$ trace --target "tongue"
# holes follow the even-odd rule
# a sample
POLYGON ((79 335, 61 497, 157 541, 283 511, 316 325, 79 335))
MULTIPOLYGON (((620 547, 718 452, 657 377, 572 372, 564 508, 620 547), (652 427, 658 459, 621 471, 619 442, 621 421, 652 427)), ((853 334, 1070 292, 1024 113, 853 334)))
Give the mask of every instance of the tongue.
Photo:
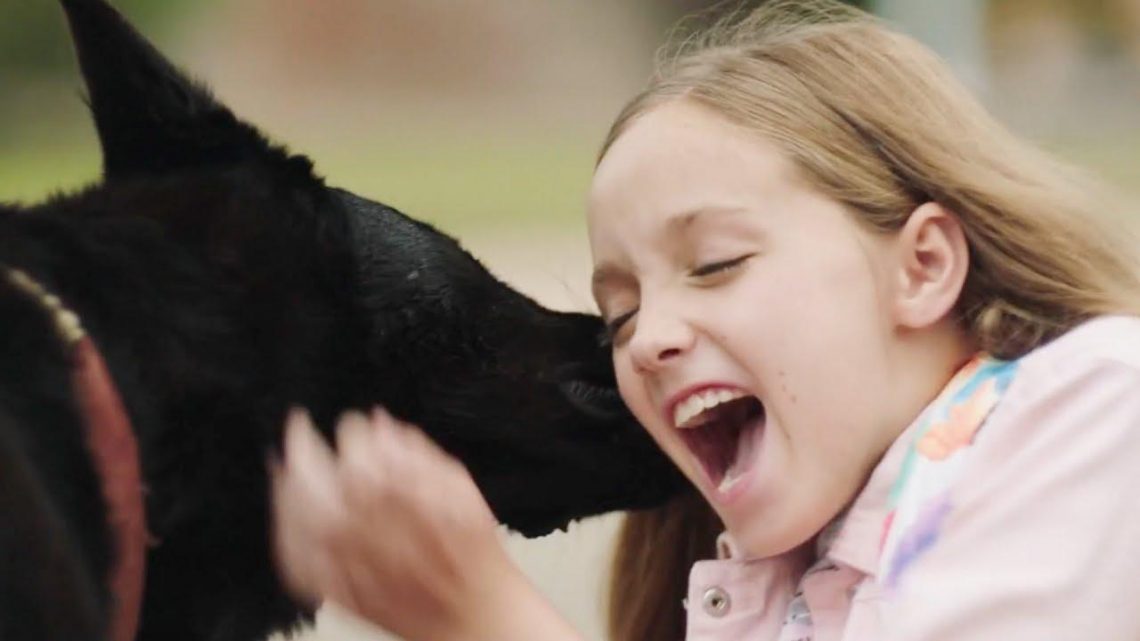
POLYGON ((739 431, 735 425, 723 420, 715 420, 705 425, 683 433, 689 446, 701 461, 714 484, 720 484, 726 472, 735 462, 739 439, 739 431))
POLYGON ((758 429, 754 418, 746 422, 739 431, 735 451, 735 456, 727 465, 724 475, 718 486, 718 490, 724 492, 731 488, 750 467, 754 446, 753 430, 758 429))
POLYGON ((699 427, 682 430, 682 434, 690 448, 701 462, 713 484, 723 491, 733 486, 748 470, 752 462, 757 438, 753 431, 762 428, 764 421, 764 408, 756 399, 741 399, 714 408, 701 417, 705 422, 699 427))

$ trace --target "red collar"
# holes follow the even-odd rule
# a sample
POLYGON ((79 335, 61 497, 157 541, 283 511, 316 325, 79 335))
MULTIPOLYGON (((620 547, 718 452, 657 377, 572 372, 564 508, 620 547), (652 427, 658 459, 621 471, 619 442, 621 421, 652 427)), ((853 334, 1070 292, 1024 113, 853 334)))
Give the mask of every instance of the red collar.
POLYGON ((61 301, 24 273, 16 270, 7 270, 6 276, 11 283, 37 301, 52 315, 59 336, 69 349, 72 362, 72 389, 78 411, 84 421, 86 441, 95 467, 100 477, 102 493, 108 509, 107 522, 115 537, 114 564, 107 582, 114 600, 109 640, 114 641, 133 641, 139 624, 145 573, 146 550, 149 539, 146 526, 141 473, 136 439, 123 404, 100 353, 91 338, 84 331, 76 315, 64 307, 61 301))
POLYGON ((74 345, 72 378, 75 397, 85 423, 87 444, 101 478, 103 494, 108 506, 108 524, 116 534, 117 548, 109 586, 114 597, 114 613, 110 638, 114 641, 133 641, 139 622, 145 573, 147 534, 142 482, 136 440, 124 407, 99 352, 90 338, 86 336, 74 345))

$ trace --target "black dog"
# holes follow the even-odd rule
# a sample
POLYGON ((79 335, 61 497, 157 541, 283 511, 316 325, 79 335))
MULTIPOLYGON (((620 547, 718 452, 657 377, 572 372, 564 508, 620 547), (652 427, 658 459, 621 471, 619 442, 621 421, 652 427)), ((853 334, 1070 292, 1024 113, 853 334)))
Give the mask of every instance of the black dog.
POLYGON ((603 324, 593 316, 548 311, 498 281, 449 237, 384 205, 326 186, 307 160, 274 146, 179 73, 102 0, 64 0, 104 153, 104 180, 81 192, 29 207, 0 206, 0 637, 6 641, 104 640, 123 603, 106 585, 119 558, 99 469, 85 437, 86 416, 71 379, 76 363, 74 344, 56 329, 76 329, 72 311, 102 355, 137 442, 149 535, 138 639, 169 641, 251 641, 297 624, 306 614, 284 594, 274 573, 269 546, 266 459, 279 446, 283 416, 292 404, 307 407, 326 430, 343 410, 381 405, 422 427, 468 466, 501 521, 526 535, 539 535, 586 515, 658 504, 680 488, 678 477, 617 399, 608 353, 598 340, 603 324))

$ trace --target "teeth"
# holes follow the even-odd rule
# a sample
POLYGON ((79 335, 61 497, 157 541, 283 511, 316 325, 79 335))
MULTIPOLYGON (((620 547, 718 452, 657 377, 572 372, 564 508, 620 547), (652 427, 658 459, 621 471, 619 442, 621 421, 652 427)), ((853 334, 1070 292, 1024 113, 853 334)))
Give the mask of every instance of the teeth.
POLYGON ((716 407, 721 404, 747 396, 743 391, 724 389, 711 389, 696 393, 676 404, 673 417, 675 428, 693 427, 688 424, 696 417, 706 411, 716 407))

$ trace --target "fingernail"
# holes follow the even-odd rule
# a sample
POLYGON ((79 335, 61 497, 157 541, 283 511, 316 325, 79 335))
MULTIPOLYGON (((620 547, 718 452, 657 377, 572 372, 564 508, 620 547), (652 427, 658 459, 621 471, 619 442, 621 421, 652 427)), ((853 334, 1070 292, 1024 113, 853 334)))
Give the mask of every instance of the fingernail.
POLYGON ((367 427, 369 420, 368 416, 364 413, 358 410, 349 410, 342 414, 338 422, 338 428, 346 428, 355 429, 361 427, 367 427))
POLYGON ((319 441, 311 416, 307 410, 299 407, 291 408, 286 420, 284 440, 284 458, 288 461, 293 460, 299 452, 309 448, 313 441, 319 441))
POLYGON ((298 406, 293 406, 288 411, 285 424, 287 428, 306 425, 311 423, 311 418, 308 412, 305 408, 298 406))

